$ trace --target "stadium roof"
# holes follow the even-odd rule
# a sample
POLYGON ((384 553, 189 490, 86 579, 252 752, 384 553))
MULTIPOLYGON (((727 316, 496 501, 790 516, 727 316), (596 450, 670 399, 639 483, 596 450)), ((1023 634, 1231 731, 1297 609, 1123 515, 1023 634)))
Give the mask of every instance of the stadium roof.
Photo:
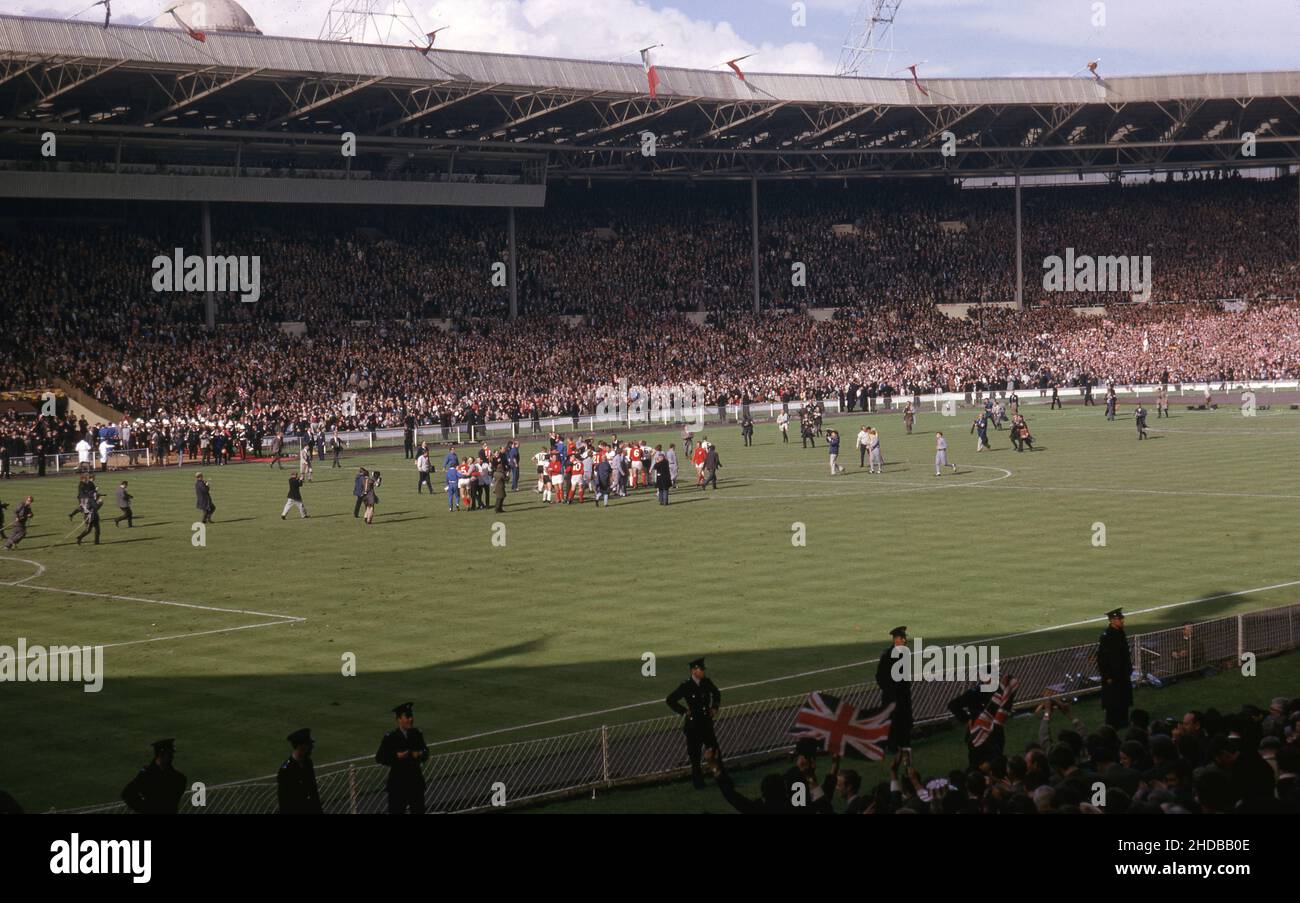
POLYGON ((194 41, 183 30, 0 16, 0 105, 10 113, 0 128, 26 133, 37 127, 117 141, 142 142, 141 129, 185 129, 185 138, 212 148, 232 140, 336 142, 339 131, 354 131, 371 152, 407 154, 411 146, 495 153, 545 153, 551 175, 704 177, 976 174, 1253 165, 1300 160, 1300 71, 1091 78, 878 79, 754 72, 739 80, 731 71, 661 67, 658 97, 649 98, 641 65, 333 42, 220 31, 194 41), (655 158, 642 156, 639 135, 646 130, 658 136, 655 158), (1256 134, 1255 159, 1241 157, 1241 134, 1256 134), (957 137, 956 157, 941 154, 944 131, 957 137))

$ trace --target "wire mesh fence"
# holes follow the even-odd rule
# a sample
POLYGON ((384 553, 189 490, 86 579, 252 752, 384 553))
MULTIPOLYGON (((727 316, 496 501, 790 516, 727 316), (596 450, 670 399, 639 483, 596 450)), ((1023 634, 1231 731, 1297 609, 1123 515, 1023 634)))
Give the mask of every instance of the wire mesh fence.
MULTIPOLYGON (((689 767, 679 717, 671 715, 598 727, 561 735, 431 755, 424 769, 427 810, 434 812, 467 812, 675 774, 689 767)), ((1244 652, 1260 657, 1295 649, 1300 642, 1300 603, 1135 635, 1130 638, 1136 681, 1151 686, 1219 667, 1239 667, 1244 652)), ((1094 643, 1015 656, 998 662, 999 672, 1019 679, 1018 708, 1056 697, 1078 698, 1099 691, 1101 679, 1097 671, 1094 643)), ((720 748, 729 762, 787 751, 794 745, 790 729, 806 693, 725 705, 715 723, 720 748)), ((366 758, 320 769, 316 775, 325 813, 365 814, 387 812, 387 769, 366 758)), ((276 778, 267 777, 205 787, 202 805, 181 805, 182 814, 268 814, 278 811, 276 778)), ((914 721, 919 726, 937 724, 951 718, 946 705, 971 682, 949 680, 915 682, 912 694, 914 721)), ((880 705, 880 691, 873 681, 824 690, 862 709, 880 705)), ((81 813, 125 813, 121 802, 61 811, 81 813)))

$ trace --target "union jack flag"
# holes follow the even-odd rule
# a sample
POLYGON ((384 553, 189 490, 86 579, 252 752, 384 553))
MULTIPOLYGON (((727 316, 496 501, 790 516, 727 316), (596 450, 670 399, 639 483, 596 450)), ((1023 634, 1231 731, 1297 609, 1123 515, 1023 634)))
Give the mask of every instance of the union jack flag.
POLYGON ((890 731, 890 721, 894 707, 892 703, 876 711, 860 710, 834 696, 813 691, 796 714, 790 733, 799 736, 807 736, 822 740, 825 749, 835 755, 855 757, 878 761, 884 758, 884 750, 880 743, 887 739, 890 731))
POLYGON ((970 727, 970 740, 972 747, 983 746, 996 727, 1003 725, 1011 712, 1018 683, 1018 679, 1004 674, 1000 679, 999 687, 983 711, 970 727))

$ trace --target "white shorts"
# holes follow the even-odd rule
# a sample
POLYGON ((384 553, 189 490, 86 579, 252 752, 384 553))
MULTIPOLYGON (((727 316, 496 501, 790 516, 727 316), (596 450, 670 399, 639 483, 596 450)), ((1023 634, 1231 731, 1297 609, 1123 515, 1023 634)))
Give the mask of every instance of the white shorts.
POLYGON ((457 481, 457 485, 460 490, 463 491, 467 490, 471 482, 469 478, 462 478, 457 481))
POLYGON ((643 461, 631 461, 631 468, 634 470, 639 470, 643 469, 643 461))
POLYGON ((583 478, 581 474, 575 475, 570 475, 570 485, 574 487, 578 487, 582 485, 583 478))
POLYGON ((563 479, 564 479, 562 474, 555 474, 551 476, 551 483, 556 486, 563 486, 563 479))

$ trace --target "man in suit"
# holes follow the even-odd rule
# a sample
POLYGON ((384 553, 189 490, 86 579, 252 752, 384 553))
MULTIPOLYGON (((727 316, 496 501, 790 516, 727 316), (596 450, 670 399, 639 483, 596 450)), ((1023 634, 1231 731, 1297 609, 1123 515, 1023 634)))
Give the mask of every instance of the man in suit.
POLYGON ((99 494, 95 493, 82 499, 81 505, 84 519, 84 528, 76 538, 76 543, 80 545, 83 539, 92 532, 94 533, 94 544, 100 544, 100 520, 99 511, 102 505, 99 494))
POLYGON ((153 761, 142 768, 121 792, 121 799, 134 812, 141 814, 176 814, 187 786, 187 778, 173 767, 175 751, 175 739, 169 738, 156 741, 152 744, 154 756, 153 761))
POLYGON ((860 795, 861 785, 861 777, 857 771, 850 769, 838 773, 836 790, 845 801, 844 814, 861 815, 869 803, 870 799, 860 795))
POLYGON ((492 468, 492 492, 495 497, 495 512, 503 514, 506 495, 506 484, 510 469, 507 454, 507 450, 503 448, 493 457, 491 464, 492 468))
POLYGON ((12 531, 5 543, 4 548, 8 550, 14 550, 25 537, 27 532, 27 524, 33 515, 32 505, 34 500, 32 496, 27 496, 17 509, 15 515, 15 519, 12 525, 12 531))
POLYGON ((716 492, 718 488, 717 483, 717 470, 721 468, 720 460, 715 445, 710 444, 704 461, 703 474, 704 478, 700 486, 702 492, 710 483, 716 492))
POLYGON ((195 485, 196 497, 196 508, 203 513, 202 523, 211 523, 211 517, 215 510, 215 506, 211 498, 210 485, 203 477, 202 473, 197 473, 195 485))
POLYGON ((359 517, 363 503, 366 488, 366 484, 369 474, 365 467, 360 467, 354 481, 354 495, 355 499, 354 510, 354 518, 359 517))
POLYGON ((891 717, 891 725, 887 748, 894 752, 906 751, 910 756, 910 735, 913 721, 911 693, 911 663, 909 655, 901 680, 895 678, 892 672, 897 660, 904 657, 907 651, 904 647, 897 655, 894 649, 907 646, 906 626, 893 628, 890 632, 891 644, 879 657, 875 678, 882 695, 882 704, 887 705, 892 703, 895 707, 891 717))
POLYGON ((659 505, 669 505, 669 494, 672 484, 671 472, 666 456, 661 452, 656 452, 652 469, 655 475, 655 481, 659 505))
POLYGON ((1098 668, 1102 681, 1101 698, 1106 724, 1119 730, 1127 727, 1133 698, 1131 678, 1133 668, 1130 651, 1124 631, 1125 618, 1121 609, 1117 608, 1107 613, 1108 626, 1099 639, 1096 655, 1098 668))
POLYGON ((302 728, 286 737, 293 749, 292 754, 281 765, 277 774, 277 791, 280 814, 322 814, 322 806, 311 755, 315 744, 309 728, 302 728))
POLYGON ((506 461, 510 477, 510 492, 516 492, 518 488, 520 457, 519 444, 517 440, 513 440, 508 443, 506 453, 506 461))
POLYGON ((116 502, 122 514, 114 520, 115 526, 119 526, 122 520, 126 520, 129 528, 133 527, 133 514, 131 504, 133 497, 128 491, 128 481, 122 481, 116 491, 116 502))
POLYGON ((705 662, 702 656, 690 662, 690 676, 666 697, 666 703, 676 714, 685 715, 683 730, 686 738, 688 757, 691 766, 693 783, 696 789, 702 789, 705 785, 701 769, 701 752, 705 747, 713 751, 714 756, 720 756, 719 749, 713 722, 720 706, 721 694, 717 687, 705 674, 705 662))
POLYGON ((394 707, 396 727, 385 734, 375 757, 376 763, 390 768, 386 784, 389 814, 425 814, 425 781, 422 768, 428 757, 428 747, 420 730, 413 725, 413 702, 407 702, 394 707))

